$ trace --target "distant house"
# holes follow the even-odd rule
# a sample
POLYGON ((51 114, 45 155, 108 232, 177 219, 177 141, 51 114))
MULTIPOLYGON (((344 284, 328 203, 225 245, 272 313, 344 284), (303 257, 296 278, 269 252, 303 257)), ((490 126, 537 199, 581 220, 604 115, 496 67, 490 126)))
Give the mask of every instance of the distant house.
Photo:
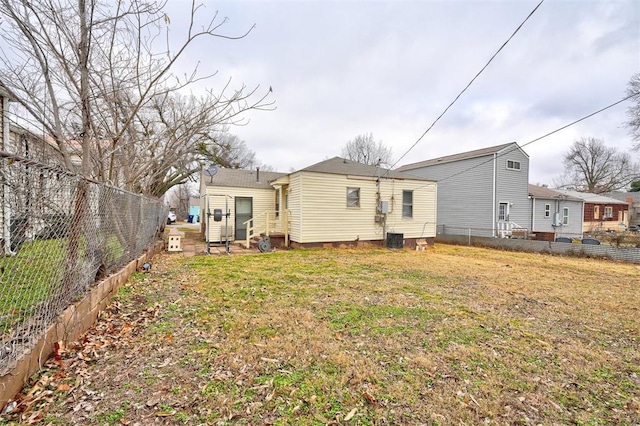
POLYGON ((383 244, 387 235, 392 234, 403 241, 407 247, 413 247, 420 238, 431 244, 435 238, 436 202, 436 183, 430 180, 358 163, 338 157, 334 157, 290 174, 241 170, 219 169, 212 174, 206 171, 202 173, 201 186, 203 219, 209 242, 224 241, 225 232, 232 236, 229 240, 246 240, 273 231, 286 234, 285 240, 291 247, 306 247, 372 244, 383 244), (211 216, 215 208, 230 214, 217 223, 211 216), (233 229, 224 229, 224 219, 228 219, 233 229))
POLYGON ((640 227, 640 192, 613 192, 604 195, 627 203, 629 210, 629 226, 633 226, 640 227))
POLYGON ((531 223, 529 228, 533 234, 536 234, 536 239, 546 239, 552 241, 557 237, 582 238, 583 230, 583 219, 584 201, 580 198, 565 194, 553 189, 529 184, 528 188, 531 201, 531 223), (542 238, 542 234, 547 234, 549 238, 542 238))
POLYGON ((479 236, 488 236, 509 237, 513 228, 526 228, 530 222, 531 214, 531 205, 528 194, 529 158, 516 142, 475 150, 405 165, 396 170, 436 181, 438 185, 437 216, 438 227, 448 234, 465 234, 469 232, 479 236))
POLYGON ((435 237, 436 205, 436 183, 428 179, 359 163, 339 157, 334 157, 277 179, 272 184, 283 196, 282 206, 289 211, 291 242, 293 246, 352 245, 363 243, 383 244, 386 234, 391 233, 402 236, 407 247, 414 247, 417 239, 423 239, 432 244, 435 237))
POLYGON ((190 197, 189 204, 189 208, 188 217, 189 215, 192 219, 192 223, 196 223, 200 222, 200 214, 201 202, 199 197, 190 197))
POLYGON ((627 202, 608 197, 601 195, 574 191, 557 189, 556 191, 568 196, 575 197, 583 200, 584 204, 583 217, 583 232, 604 231, 622 231, 628 226, 629 220, 629 208, 627 202))

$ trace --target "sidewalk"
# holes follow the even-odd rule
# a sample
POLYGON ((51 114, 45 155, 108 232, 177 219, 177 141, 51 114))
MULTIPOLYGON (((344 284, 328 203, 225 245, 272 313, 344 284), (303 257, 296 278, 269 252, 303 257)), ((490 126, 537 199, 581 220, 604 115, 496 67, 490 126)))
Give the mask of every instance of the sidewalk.
MULTIPOLYGON (((182 256, 189 257, 197 255, 207 255, 207 244, 204 240, 201 234, 201 223, 177 222, 171 225, 167 225, 165 229, 165 243, 167 240, 167 234, 173 227, 184 234, 182 241, 182 256)), ((237 243, 230 243, 230 255, 243 254, 247 254, 258 253, 257 249, 252 248, 248 249, 237 243)), ((211 245, 209 255, 226 255, 225 245, 211 245)), ((170 253, 177 255, 180 253, 170 253)))

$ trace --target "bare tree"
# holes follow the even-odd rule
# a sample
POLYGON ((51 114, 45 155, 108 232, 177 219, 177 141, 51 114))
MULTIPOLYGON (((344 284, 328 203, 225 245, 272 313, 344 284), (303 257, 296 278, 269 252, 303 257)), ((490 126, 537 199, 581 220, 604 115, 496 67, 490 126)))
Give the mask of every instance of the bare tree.
POLYGON ((341 155, 346 158, 361 163, 371 165, 391 165, 392 161, 392 150, 384 145, 381 140, 376 141, 371 133, 356 136, 354 139, 349 141, 342 150, 341 155))
POLYGON ((176 212, 179 218, 184 219, 189 215, 190 203, 191 197, 197 196, 197 189, 194 188, 192 183, 188 182, 174 187, 165 195, 170 207, 176 209, 176 212))
POLYGON ((179 77, 171 72, 196 40, 207 37, 232 40, 246 37, 253 27, 243 34, 231 35, 221 32, 227 18, 219 19, 216 12, 203 26, 197 21, 202 12, 195 2, 190 3, 189 23, 181 40, 175 46, 169 43, 170 18, 164 11, 162 2, 135 0, 113 2, 105 0, 0 0, 0 38, 4 42, 0 54, 0 83, 55 141, 68 168, 72 170, 74 154, 82 159, 82 174, 87 177, 117 184, 129 189, 157 196, 185 181, 198 170, 197 162, 202 159, 197 147, 211 135, 228 125, 242 123, 243 111, 273 109, 273 102, 268 100, 272 89, 259 93, 259 87, 233 86, 229 79, 219 90, 210 90, 198 97, 178 94, 194 83, 213 77, 216 73, 201 76, 196 65, 192 73, 179 77))
POLYGON ((605 146, 604 141, 600 139, 589 137, 575 141, 569 151, 565 154, 563 162, 565 167, 565 172, 555 186, 593 193, 604 193, 625 188, 638 176, 638 166, 632 163, 630 154, 617 151, 617 149, 605 146))
POLYGON ((259 166, 256 161, 256 156, 254 152, 248 148, 246 142, 242 140, 236 135, 225 132, 218 132, 214 137, 201 145, 200 150, 202 154, 208 162, 219 165, 226 168, 241 169, 247 169, 255 166, 259 166))
POLYGON ((625 124, 629 127, 631 136, 636 143, 633 149, 640 150, 640 73, 637 73, 632 76, 628 86, 627 93, 628 96, 632 96, 632 100, 634 103, 628 110, 629 121, 625 124))

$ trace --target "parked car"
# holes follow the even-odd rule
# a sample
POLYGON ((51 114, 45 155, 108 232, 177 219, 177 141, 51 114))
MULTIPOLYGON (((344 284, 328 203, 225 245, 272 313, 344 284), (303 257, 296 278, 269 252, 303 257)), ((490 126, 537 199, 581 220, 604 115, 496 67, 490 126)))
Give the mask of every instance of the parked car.
POLYGON ((640 225, 630 225, 627 229, 627 231, 636 233, 640 232, 640 225))
POLYGON ((169 212, 168 215, 167 220, 167 224, 172 224, 176 222, 177 218, 176 214, 173 212, 169 212))

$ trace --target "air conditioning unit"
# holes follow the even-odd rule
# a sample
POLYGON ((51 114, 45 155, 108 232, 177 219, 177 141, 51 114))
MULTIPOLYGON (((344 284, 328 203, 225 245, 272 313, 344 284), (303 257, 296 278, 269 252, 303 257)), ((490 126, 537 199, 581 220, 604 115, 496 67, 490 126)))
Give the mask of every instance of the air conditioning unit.
POLYGON ((555 212, 553 217, 553 221, 552 226, 554 227, 558 227, 562 226, 562 224, 559 212, 555 212))

